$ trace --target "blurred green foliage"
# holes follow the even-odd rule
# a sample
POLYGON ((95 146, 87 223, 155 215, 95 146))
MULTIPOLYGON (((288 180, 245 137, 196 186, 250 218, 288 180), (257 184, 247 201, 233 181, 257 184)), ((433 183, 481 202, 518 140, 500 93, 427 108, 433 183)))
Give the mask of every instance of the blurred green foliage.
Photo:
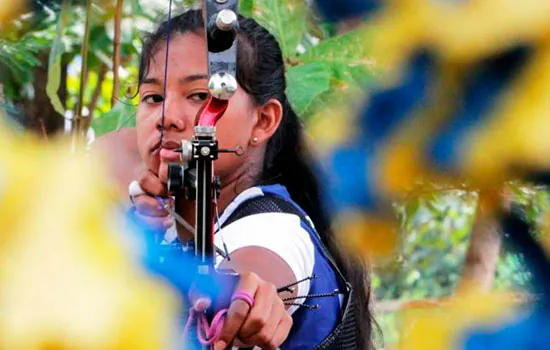
POLYGON ((9 23, 2 24, 2 33, 0 36, 0 78, 3 88, 4 97, 13 102, 16 102, 24 98, 31 97, 33 92, 30 90, 28 85, 33 81, 33 68, 42 65, 39 56, 47 53, 55 37, 55 26, 56 16, 55 9, 48 8, 47 10, 31 12, 23 15, 9 23))
POLYGON ((401 246, 394 259, 376 268, 376 275, 373 281, 377 300, 406 298, 412 299, 435 298, 451 294, 460 278, 461 269, 465 256, 468 239, 474 216, 477 198, 475 193, 459 190, 441 190, 433 189, 433 193, 410 196, 402 203, 395 206, 401 221, 401 246))
MULTIPOLYGON (((288 96, 297 113, 306 119, 315 114, 315 108, 326 105, 334 100, 341 100, 346 91, 352 91, 371 78, 372 70, 364 48, 363 31, 353 31, 336 37, 332 27, 317 20, 302 0, 242 0, 240 4, 243 14, 251 16, 271 31, 279 41, 287 64, 288 96)), ((121 79, 120 90, 115 93, 119 102, 125 104, 113 109, 110 102, 112 93, 112 68, 114 24, 114 2, 109 1, 94 3, 91 24, 88 63, 88 72, 84 94, 84 115, 90 115, 94 118, 92 126, 98 136, 123 126, 132 126, 135 122, 132 107, 136 102, 133 98, 137 90, 137 71, 141 40, 146 32, 152 31, 159 23, 167 18, 168 1, 124 0, 121 45, 122 67, 118 68, 121 79)), ((50 55, 50 47, 56 47, 49 62, 62 62, 68 73, 67 82, 66 110, 74 112, 80 84, 81 57, 80 52, 84 33, 85 9, 83 1, 71 5, 69 22, 57 33, 61 7, 60 2, 37 3, 40 9, 26 14, 13 21, 7 33, 0 36, 0 79, 7 99, 16 103, 26 99, 32 99, 33 68, 48 63, 38 57, 50 55)), ((199 6, 197 1, 173 0, 174 15, 192 6, 199 6)), ((60 77, 59 67, 50 65, 49 83, 54 85, 60 77)))
MULTIPOLYGON (((401 246, 393 259, 374 267, 373 288, 376 301, 433 299, 450 296, 455 292, 461 277, 477 205, 477 194, 463 190, 438 188, 434 186, 423 191, 428 193, 412 195, 402 203, 396 204, 396 210, 401 221, 402 237, 401 246)), ((548 236, 544 219, 550 215, 550 192, 543 188, 517 182, 509 185, 511 201, 520 207, 527 220, 534 225, 534 234, 541 239, 548 236)), ((493 289, 521 293, 529 293, 531 276, 526 269, 522 256, 516 253, 513 246, 507 243, 507 237, 504 232, 502 250, 497 265, 493 289)), ((384 334, 384 341, 387 346, 395 345, 398 338, 399 322, 399 311, 380 312, 375 316, 384 334)))

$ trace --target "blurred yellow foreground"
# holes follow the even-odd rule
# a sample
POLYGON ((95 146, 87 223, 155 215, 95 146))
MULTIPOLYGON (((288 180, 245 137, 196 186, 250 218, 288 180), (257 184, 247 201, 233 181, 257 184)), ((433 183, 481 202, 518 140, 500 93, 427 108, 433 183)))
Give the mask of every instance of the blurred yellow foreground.
POLYGON ((173 349, 175 336, 174 319, 179 310, 175 295, 167 287, 147 276, 138 263, 137 257, 130 254, 127 247, 135 246, 125 231, 114 202, 109 199, 99 163, 84 154, 68 154, 69 145, 62 142, 44 144, 30 137, 11 134, 4 124, 0 127, 0 349, 173 349))

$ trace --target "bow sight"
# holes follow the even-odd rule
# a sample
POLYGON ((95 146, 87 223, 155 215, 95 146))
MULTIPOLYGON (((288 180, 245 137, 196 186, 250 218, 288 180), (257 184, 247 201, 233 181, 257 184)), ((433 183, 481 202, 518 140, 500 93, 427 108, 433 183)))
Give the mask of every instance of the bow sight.
MULTIPOLYGON (((181 155, 181 163, 170 164, 168 168, 168 190, 176 196, 176 212, 178 212, 178 196, 184 196, 188 200, 196 200, 195 241, 195 254, 197 265, 197 289, 201 293, 200 280, 206 280, 215 273, 214 219, 213 213, 220 188, 220 182, 214 175, 213 163, 218 157, 219 153, 233 153, 240 155, 239 149, 229 150, 219 149, 216 137, 216 124, 226 111, 230 99, 237 89, 236 73, 238 16, 238 0, 205 0, 203 10, 205 14, 205 32, 208 49, 207 53, 210 97, 198 113, 195 122, 194 134, 191 140, 182 140, 180 149, 181 155)), ((207 287, 201 290, 209 297, 207 287)))

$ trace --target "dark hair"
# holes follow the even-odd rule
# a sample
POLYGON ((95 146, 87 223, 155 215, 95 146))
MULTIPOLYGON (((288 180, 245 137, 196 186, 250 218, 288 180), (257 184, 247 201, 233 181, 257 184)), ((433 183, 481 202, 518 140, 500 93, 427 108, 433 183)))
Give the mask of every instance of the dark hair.
MULTIPOLYGON (((263 105, 274 97, 283 105, 283 116, 280 126, 268 142, 262 172, 258 182, 264 184, 280 183, 286 187, 294 201, 298 203, 313 221, 319 234, 335 261, 355 290, 357 319, 358 349, 372 349, 371 334, 372 323, 369 305, 370 293, 369 289, 370 281, 366 269, 358 263, 353 264, 350 260, 344 259, 337 247, 331 231, 330 220, 323 206, 318 182, 313 172, 311 157, 306 151, 302 125, 286 97, 286 88, 285 69, 282 53, 278 43, 274 36, 252 19, 240 17, 239 21, 238 46, 237 79, 240 85, 252 98, 257 105, 263 105)), ((163 22, 157 30, 144 40, 139 70, 139 81, 140 85, 145 75, 152 57, 159 43, 166 40, 169 27, 171 34, 193 32, 203 34, 203 18, 200 10, 190 10, 172 19, 171 23, 163 22)))

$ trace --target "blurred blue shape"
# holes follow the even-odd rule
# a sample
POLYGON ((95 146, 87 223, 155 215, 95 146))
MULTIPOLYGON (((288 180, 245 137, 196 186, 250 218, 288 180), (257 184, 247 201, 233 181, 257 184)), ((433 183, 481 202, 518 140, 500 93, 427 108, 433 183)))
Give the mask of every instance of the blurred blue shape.
POLYGON ((383 204, 383 199, 374 178, 376 164, 375 160, 377 148, 383 145, 386 138, 404 121, 427 99, 428 95, 429 84, 435 79, 435 57, 427 52, 420 52, 412 57, 405 72, 397 86, 387 89, 377 91, 373 93, 358 121, 360 130, 357 137, 336 150, 325 160, 328 176, 327 186, 322 186, 325 190, 325 198, 330 200, 331 207, 339 211, 345 208, 354 208, 371 211, 383 204))
POLYGON ((425 51, 417 54, 412 57, 409 62, 405 72, 399 82, 392 88, 374 92, 371 97, 367 102, 367 106, 360 118, 362 130, 361 138, 367 143, 377 146, 393 131, 394 127, 402 123, 405 119, 410 118, 413 111, 428 99, 428 91, 430 84, 436 79, 435 66, 435 57, 425 51))
POLYGON ((357 18, 365 15, 378 8, 381 2, 380 0, 317 0, 316 5, 327 20, 333 22, 350 18, 357 18))
POLYGON ((500 328, 495 330, 478 330, 470 332, 465 338, 463 349, 470 350, 516 350, 520 349, 539 350, 545 350, 550 348, 550 342, 548 338, 550 333, 550 317, 548 317, 548 312, 538 309, 526 318, 500 328))
POLYGON ((185 244, 177 239, 171 243, 161 242, 164 234, 156 231, 145 228, 130 219, 133 232, 135 236, 141 243, 142 250, 140 255, 142 266, 151 274, 171 285, 180 295, 183 301, 187 298, 191 289, 196 290, 200 290, 201 294, 209 296, 213 300, 223 299, 224 302, 227 298, 226 293, 232 293, 233 289, 233 285, 228 284, 228 280, 224 276, 217 274, 213 274, 199 277, 197 273, 198 269, 197 261, 194 256, 194 250, 193 243, 185 244), (184 249, 187 245, 189 249, 184 249))
POLYGON ((378 201, 378 195, 369 184, 369 179, 370 169, 373 165, 372 160, 373 151, 362 142, 360 143, 350 144, 335 151, 327 161, 329 182, 327 186, 322 187, 327 191, 325 198, 331 200, 331 204, 336 207, 336 211, 351 207, 358 207, 362 209, 368 209, 373 208, 378 201))
POLYGON ((455 113, 439 131, 428 145, 426 156, 435 167, 443 171, 452 171, 457 169, 462 159, 461 149, 470 137, 473 131, 483 127, 482 123, 491 116, 491 109, 500 102, 502 94, 510 85, 518 74, 528 61, 531 50, 524 47, 518 47, 497 56, 486 59, 470 70, 464 79, 462 91, 462 96, 457 97, 460 101, 451 101, 456 104, 455 113))

